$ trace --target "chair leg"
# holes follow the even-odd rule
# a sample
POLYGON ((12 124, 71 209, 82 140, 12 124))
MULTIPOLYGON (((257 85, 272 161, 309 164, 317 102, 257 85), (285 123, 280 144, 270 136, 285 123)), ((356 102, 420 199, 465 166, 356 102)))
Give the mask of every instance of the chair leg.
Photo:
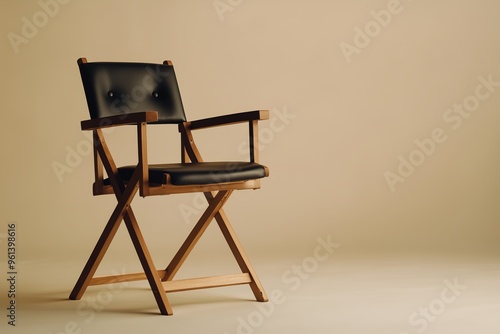
POLYGON ((105 228, 91 254, 74 288, 71 293, 69 299, 76 300, 80 299, 87 288, 111 242, 115 235, 127 209, 131 211, 129 205, 138 189, 137 185, 134 187, 127 187, 121 196, 105 228))
MULTIPOLYGON (((216 221, 224 236, 242 272, 247 273, 250 275, 252 281, 249 285, 257 301, 263 302, 267 302, 268 298, 263 287, 248 258, 245 253, 239 240, 223 209, 220 209, 215 216, 216 221)), ((205 196, 208 202, 213 201, 213 194, 206 191, 205 196)))
POLYGON ((147 247, 132 210, 129 208, 124 218, 126 226, 135 248, 151 288, 161 314, 166 315, 172 315, 173 313, 171 306, 167 298, 166 293, 161 282, 160 276, 159 276, 147 247))
POLYGON ((268 298, 254 270, 251 265, 249 260, 244 251, 241 244, 238 239, 235 232, 225 214, 221 209, 215 217, 215 218, 226 240, 242 272, 247 273, 250 275, 252 281, 249 285, 257 301, 263 302, 267 302, 268 298))
POLYGON ((166 274, 161 281, 171 281, 175 275, 213 218, 215 218, 242 272, 250 275, 251 281, 249 284, 255 297, 259 301, 264 302, 268 301, 266 294, 241 245, 229 221, 222 208, 231 193, 225 194, 220 190, 215 197, 210 191, 205 193, 209 206, 197 223, 183 244, 166 269, 166 274))
POLYGON ((232 190, 227 190, 225 191, 220 191, 200 218, 197 223, 180 248, 167 267, 165 276, 162 279, 162 281, 171 281, 202 235, 214 217, 227 200, 232 192, 232 190))
POLYGON ((160 278, 155 268, 150 254, 138 225, 130 204, 138 189, 138 180, 134 178, 129 184, 121 196, 117 205, 87 262, 69 298, 75 300, 80 300, 90 283, 120 224, 123 219, 124 221, 147 278, 161 314, 166 315, 172 315, 173 312, 168 300, 160 278))

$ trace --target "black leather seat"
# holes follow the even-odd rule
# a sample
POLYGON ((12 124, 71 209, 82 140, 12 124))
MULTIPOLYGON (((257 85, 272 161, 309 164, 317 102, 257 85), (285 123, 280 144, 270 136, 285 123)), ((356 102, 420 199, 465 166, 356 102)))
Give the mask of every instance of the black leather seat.
MULTIPOLYGON (((150 164, 148 168, 149 170, 149 182, 155 184, 165 184, 170 183, 174 185, 216 184, 227 182, 234 182, 262 178, 266 176, 264 167, 260 164, 248 162, 234 162, 230 161, 222 162, 216 162, 184 163, 156 164, 150 164), (170 180, 166 179, 168 174, 170 180)), ((118 167, 119 174, 123 181, 129 181, 133 174, 137 165, 118 167)))

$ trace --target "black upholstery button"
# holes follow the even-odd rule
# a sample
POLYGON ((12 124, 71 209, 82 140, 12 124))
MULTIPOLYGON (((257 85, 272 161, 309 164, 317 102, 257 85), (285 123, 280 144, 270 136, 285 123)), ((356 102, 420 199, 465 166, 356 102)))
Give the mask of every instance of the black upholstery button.
POLYGON ((110 91, 106 94, 110 97, 113 97, 114 95, 115 94, 111 91, 110 91))
POLYGON ((159 96, 158 92, 154 91, 152 93, 153 97, 157 98, 159 96))

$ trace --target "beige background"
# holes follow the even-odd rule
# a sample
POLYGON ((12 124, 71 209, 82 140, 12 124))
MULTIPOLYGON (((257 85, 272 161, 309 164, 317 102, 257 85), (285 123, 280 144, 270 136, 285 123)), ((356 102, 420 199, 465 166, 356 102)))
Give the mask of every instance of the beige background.
MULTIPOLYGON (((338 256, 364 258, 395 256, 470 259, 475 263, 498 258, 500 166, 500 85, 478 88, 484 78, 500 83, 499 1, 413 0, 390 1, 300 0, 79 1, 6 1, 0 3, 2 96, 3 113, 0 233, 5 237, 8 222, 18 223, 18 258, 23 261, 25 277, 51 263, 51 272, 60 279, 63 294, 71 288, 113 207, 114 198, 91 196, 92 158, 87 154, 88 138, 79 128, 79 122, 89 117, 75 59, 86 56, 90 61, 174 61, 188 119, 259 109, 271 109, 271 121, 263 125, 261 161, 270 167, 271 175, 259 191, 237 192, 225 207, 252 259, 277 269, 277 277, 292 264, 310 256, 319 238, 330 236, 341 245, 338 256), (418 159, 414 171, 391 189, 384 173, 398 173, 401 157, 418 159), (457 125, 457 114, 449 114, 449 107, 478 100, 480 104, 457 125), (428 141, 434 131, 441 131, 441 141, 424 157, 415 141, 428 141), (341 47, 357 46, 357 52, 346 57, 341 47), (53 164, 67 165, 69 171, 57 174, 53 164), (14 35, 24 39, 19 45, 10 41, 14 35), (73 261, 73 265, 62 269, 59 264, 73 261), (367 29, 371 36, 361 36, 358 31, 367 29), (34 30, 25 27, 27 23, 38 23, 34 30), (483 93, 481 101, 471 97, 483 93)), ((187 234, 201 208, 198 196, 137 199, 132 203, 154 256, 162 266, 187 234)), ((244 126, 200 133, 206 158, 244 158, 244 126)), ((152 128, 149 134, 153 161, 177 159, 179 142, 175 128, 152 128)), ((111 131, 107 136, 120 161, 131 162, 135 156, 133 131, 129 129, 111 131)), ((215 228, 209 231, 192 257, 201 263, 226 251, 215 228)), ((132 268, 138 264, 125 231, 120 231, 108 255, 132 268)), ((60 325, 47 324, 47 332, 59 330, 60 325)))

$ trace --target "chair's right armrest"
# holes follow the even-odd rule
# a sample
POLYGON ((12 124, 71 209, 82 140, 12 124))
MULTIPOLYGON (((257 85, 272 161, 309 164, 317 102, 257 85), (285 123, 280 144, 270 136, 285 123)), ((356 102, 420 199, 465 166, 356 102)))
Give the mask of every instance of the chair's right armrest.
POLYGON ((201 129, 206 128, 237 123, 241 123, 246 122, 257 120, 265 120, 269 119, 269 110, 257 110, 253 111, 243 112, 207 118, 188 122, 191 130, 201 129))
POLYGON ((139 112, 127 114, 111 116, 107 117, 85 120, 81 122, 81 130, 92 130, 122 125, 132 124, 136 124, 144 122, 153 122, 158 121, 158 111, 146 111, 144 112, 139 112))

